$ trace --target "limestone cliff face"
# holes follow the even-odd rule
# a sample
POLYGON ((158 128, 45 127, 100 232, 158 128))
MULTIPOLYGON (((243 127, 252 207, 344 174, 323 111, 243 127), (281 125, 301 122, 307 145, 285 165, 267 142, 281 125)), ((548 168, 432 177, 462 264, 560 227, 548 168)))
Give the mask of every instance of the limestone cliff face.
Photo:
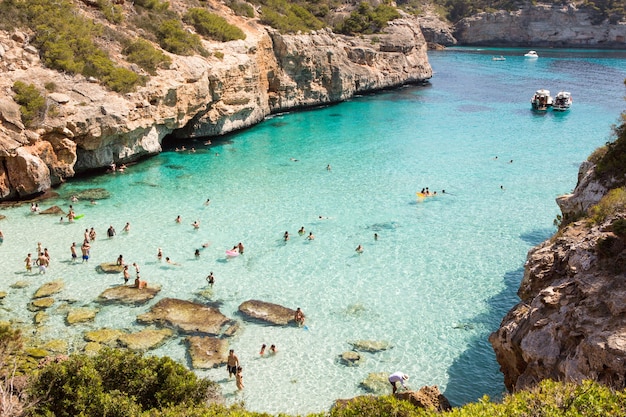
POLYGON ((591 24, 596 17, 590 9, 580 9, 572 4, 559 5, 555 4, 527 4, 515 11, 499 11, 491 13, 480 13, 474 16, 462 19, 455 26, 454 36, 461 45, 485 45, 574 47, 604 47, 623 48, 626 44, 626 22, 611 23, 606 20, 600 24, 591 24))
POLYGON ((151 77, 147 85, 130 94, 122 95, 107 90, 95 80, 62 74, 45 68, 40 63, 37 50, 28 44, 28 34, 0 32, 0 193, 0 200, 25 198, 43 192, 77 173, 106 167, 113 163, 127 162, 160 152, 163 138, 168 135, 177 138, 221 135, 256 124, 272 113, 342 101, 356 94, 413 83, 419 83, 433 76, 427 57, 427 46, 416 19, 409 17, 393 21, 383 34, 358 38, 339 36, 326 29, 306 35, 282 35, 253 21, 238 22, 247 35, 246 40, 223 43, 204 42, 204 47, 212 53, 208 58, 171 55, 173 66, 151 77), (47 111, 36 130, 25 127, 20 119, 19 107, 13 100, 12 85, 17 80, 33 84, 46 95, 47 111), (55 84, 54 93, 45 93, 45 84, 55 84))
MULTIPOLYGON (((599 224, 591 225, 585 220, 569 224, 548 241, 532 249, 528 255, 524 275, 518 294, 522 300, 504 318, 499 329, 489 336, 509 390, 525 389, 545 378, 567 381, 595 380, 617 389, 626 388, 626 301, 626 240, 614 225, 626 220, 626 213, 617 213, 599 224)), ((581 167, 578 184, 573 194, 561 197, 558 201, 564 216, 571 216, 587 209, 599 201, 609 188, 594 178, 593 164, 586 162, 581 167)))

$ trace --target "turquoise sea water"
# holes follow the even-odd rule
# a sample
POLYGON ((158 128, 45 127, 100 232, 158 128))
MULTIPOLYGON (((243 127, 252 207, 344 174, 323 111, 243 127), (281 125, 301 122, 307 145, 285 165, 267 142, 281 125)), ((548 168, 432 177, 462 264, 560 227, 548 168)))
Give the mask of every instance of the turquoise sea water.
MULTIPOLYGON (((0 305, 0 318, 32 323, 33 314, 25 308, 35 289, 45 282, 62 278, 66 285, 44 326, 33 331, 43 339, 62 338, 70 341, 72 351, 83 347, 83 331, 106 326, 139 331, 135 318, 163 296, 207 302, 199 293, 206 289, 205 277, 212 270, 217 280, 209 299, 227 316, 242 321, 242 330, 229 342, 243 363, 245 388, 240 394, 224 368, 197 372, 219 382, 229 401, 243 401, 249 410, 301 414, 326 410, 334 400, 364 394, 359 384, 371 372, 404 371, 410 375, 410 388, 436 384, 456 406, 488 394, 496 398, 504 391, 503 380, 487 337, 517 300, 516 294, 528 249, 553 235, 553 220, 559 212, 553 199, 574 189, 579 163, 610 138, 610 129, 624 107, 626 52, 539 50, 539 60, 523 59, 524 50, 456 48, 428 54, 435 73, 428 87, 410 87, 359 98, 338 105, 274 117, 250 129, 204 145, 202 140, 184 144, 196 153, 167 150, 120 173, 69 182, 57 190, 62 198, 41 203, 42 208, 56 204, 67 210, 73 192, 101 186, 112 194, 94 206, 87 201, 72 203, 83 217, 74 224, 59 223, 56 216, 31 215, 28 205, 3 209, 0 227, 6 236, 0 247, 0 290, 10 293, 0 305), (73 300, 73 306, 97 306, 93 300, 105 289, 123 282, 120 276, 96 273, 96 264, 114 262, 119 254, 141 266, 142 278, 163 289, 153 303, 139 307, 102 306, 93 324, 66 327, 63 300, 73 300), (244 321, 237 313, 238 305, 253 298, 304 310, 308 329, 272 327, 244 321), (539 88, 571 91, 575 101, 570 113, 531 113, 530 96, 539 88), (351 347, 348 342, 361 339, 389 341, 394 349, 365 355, 363 365, 349 368, 337 363, 337 356, 351 347), (22 263, 26 253, 36 251, 37 241, 50 250, 53 261, 46 275, 26 274, 22 263), (80 245, 85 227, 98 231, 88 264, 71 263, 69 247, 74 240, 80 245), (247 247, 244 255, 227 261, 224 252, 239 241, 247 247), (275 357, 258 357, 262 343, 279 347, 275 357), (415 193, 426 186, 440 195, 418 202, 415 193), (158 248, 181 266, 168 265, 156 259, 158 248), (301 226, 315 234, 313 242, 296 233, 301 226), (31 284, 22 290, 9 287, 19 279, 31 284), (109 224, 118 229, 116 238, 105 237, 109 224), (209 242, 197 260, 193 250, 209 242), (506 55, 506 61, 491 61, 495 55, 506 55), (132 225, 129 233, 121 232, 126 221, 132 225), (195 219, 202 223, 197 231, 190 225, 195 219), (281 240, 285 230, 292 236, 288 242, 281 240), (365 248, 361 255, 354 251, 359 243, 365 248)), ((150 353, 168 355, 187 364, 184 344, 177 337, 150 353)))

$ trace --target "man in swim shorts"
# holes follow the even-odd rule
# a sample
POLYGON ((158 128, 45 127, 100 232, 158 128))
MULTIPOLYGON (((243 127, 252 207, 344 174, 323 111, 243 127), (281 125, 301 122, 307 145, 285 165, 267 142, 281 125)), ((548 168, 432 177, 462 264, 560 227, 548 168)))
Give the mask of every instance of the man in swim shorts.
POLYGON ((71 252, 72 261, 75 261, 77 257, 76 247, 76 243, 74 242, 73 242, 70 248, 71 252))
POLYGON ((239 361, 238 356, 234 354, 234 350, 230 349, 228 358, 227 359, 227 370, 229 374, 229 378, 236 374, 237 372, 237 368, 239 365, 239 361))
POLYGON ((82 255, 82 260, 83 262, 87 262, 89 258, 90 246, 89 242, 86 239, 81 247, 82 255))
POLYGON ((43 252, 39 254, 39 256, 36 262, 36 263, 39 267, 39 273, 41 274, 45 274, 48 266, 49 266, 49 259, 45 256, 43 252))

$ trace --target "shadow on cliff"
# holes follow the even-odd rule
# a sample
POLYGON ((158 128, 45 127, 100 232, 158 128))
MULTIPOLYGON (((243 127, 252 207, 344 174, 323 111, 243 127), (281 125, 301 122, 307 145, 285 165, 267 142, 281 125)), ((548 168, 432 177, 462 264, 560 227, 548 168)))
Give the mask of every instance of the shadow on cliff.
POLYGON ((486 394, 493 400, 499 400, 505 391, 503 379, 492 347, 488 340, 489 334, 497 329, 506 313, 519 301, 517 291, 525 269, 521 268, 514 271, 507 272, 504 276, 504 290, 487 300, 488 310, 483 314, 476 316, 472 322, 464 328, 455 327, 460 331, 473 328, 480 329, 475 337, 468 347, 453 363, 448 370, 449 380, 444 394, 453 406, 460 406, 470 402, 474 402, 486 394))

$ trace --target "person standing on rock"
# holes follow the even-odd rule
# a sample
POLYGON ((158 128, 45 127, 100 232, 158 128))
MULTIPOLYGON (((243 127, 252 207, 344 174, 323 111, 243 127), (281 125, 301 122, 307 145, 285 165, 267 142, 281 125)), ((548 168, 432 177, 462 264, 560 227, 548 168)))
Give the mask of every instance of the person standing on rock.
POLYGON ((239 360, 233 349, 230 349, 229 354, 227 360, 227 370, 229 374, 229 378, 231 377, 237 373, 237 369, 239 366, 239 360))
POLYGON ((390 375, 388 379, 390 383, 392 386, 393 393, 394 395, 397 391, 397 387, 396 382, 400 382, 403 388, 406 389, 405 381, 409 380, 409 376, 403 373, 398 371, 390 375))

